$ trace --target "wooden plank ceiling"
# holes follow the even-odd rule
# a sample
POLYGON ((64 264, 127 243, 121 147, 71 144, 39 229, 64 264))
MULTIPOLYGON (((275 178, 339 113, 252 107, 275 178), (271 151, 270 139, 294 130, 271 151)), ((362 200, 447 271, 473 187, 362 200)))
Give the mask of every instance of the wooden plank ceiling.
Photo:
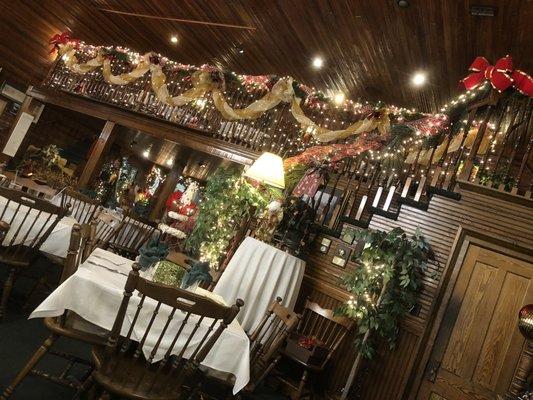
POLYGON ((484 55, 492 61, 508 53, 514 56, 516 66, 533 73, 533 0, 407 0, 411 5, 402 9, 396 0, 269 0, 182 0, 178 1, 62 0, 19 0, 15 2, 0 0, 0 64, 7 72, 3 77, 23 83, 37 83, 45 76, 49 63, 47 39, 56 33, 70 29, 72 36, 90 43, 123 45, 142 52, 156 50, 175 60, 193 64, 215 63, 240 73, 291 75, 300 81, 323 90, 341 91, 354 100, 382 100, 387 103, 433 111, 437 109, 458 92, 457 83, 475 56, 484 55), (470 16, 470 5, 497 6, 496 17, 470 16), (428 72, 428 85, 414 89, 409 78, 419 69, 428 72), (183 19, 240 26, 242 28, 179 22, 171 19, 183 19), (315 56, 323 57, 324 65, 319 71, 310 66, 315 56), (110 12, 102 9, 145 15, 144 17, 110 12), (178 36, 178 43, 172 44, 169 39, 173 35, 178 36), (154 19, 149 16, 163 17, 168 19, 154 19))

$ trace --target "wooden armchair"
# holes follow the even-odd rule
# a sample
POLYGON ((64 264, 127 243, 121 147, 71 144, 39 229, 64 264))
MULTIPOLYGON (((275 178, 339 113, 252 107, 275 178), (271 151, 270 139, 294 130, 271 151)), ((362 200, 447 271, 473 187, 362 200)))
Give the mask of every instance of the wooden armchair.
MULTIPOLYGON (((4 391, 0 397, 1 400, 9 399, 15 389, 29 374, 43 378, 67 387, 78 388, 81 384, 66 378, 68 374, 75 364, 81 364, 89 367, 89 374, 92 370, 91 363, 76 356, 62 352, 54 351, 53 346, 60 337, 65 337, 94 345, 106 343, 103 333, 98 334, 95 326, 82 319, 73 312, 67 311, 60 317, 48 317, 44 319, 45 325, 51 334, 36 351, 10 384, 4 391), (65 358, 68 362, 64 371, 59 375, 52 375, 41 371, 35 368, 40 359, 47 353, 65 358)), ((91 231, 88 225, 81 226, 76 224, 73 227, 67 256, 64 263, 63 273, 61 277, 61 283, 76 272, 77 268, 84 260, 84 248, 86 244, 91 242, 91 231)))
POLYGON ((199 381, 199 366, 223 332, 236 316, 244 303, 240 299, 232 307, 226 307, 207 298, 181 289, 148 281, 139 276, 139 265, 135 262, 125 285, 124 296, 112 329, 105 346, 97 346, 93 348, 93 355, 96 365, 96 369, 85 387, 94 382, 103 393, 101 399, 109 398, 109 392, 123 397, 137 400, 164 399, 172 400, 180 398, 183 384, 199 381), (156 325, 162 327, 156 341, 148 340, 155 344, 152 350, 145 352, 145 344, 156 317, 163 306, 169 311, 168 317, 161 316, 156 325), (213 320, 206 332, 190 344, 201 323, 205 319, 213 320), (134 298, 138 304, 132 319, 125 317, 134 291, 138 291, 139 295, 134 298), (171 344, 160 362, 152 363, 162 341, 171 344), (148 318, 139 317, 141 310, 148 307, 148 318), (132 339, 134 328, 141 340, 137 342, 132 339), (183 329, 187 324, 195 326, 191 330, 183 329), (174 319, 174 329, 168 329, 174 319), (125 319, 130 326, 123 327, 125 319), (124 337, 120 332, 128 332, 124 337), (187 359, 183 355, 190 354, 187 359))
POLYGON ((59 221, 68 213, 68 209, 56 206, 47 201, 20 191, 0 186, 0 219, 11 226, 0 248, 0 264, 4 265, 9 268, 8 276, 4 284, 0 305, 0 320, 4 316, 17 271, 29 266, 39 254, 38 250, 51 233, 59 221))
POLYGON ((131 215, 130 213, 125 213, 124 217, 119 226, 108 238, 106 238, 102 248, 107 249, 127 258, 134 259, 138 254, 140 248, 159 232, 157 228, 158 223, 131 215))
POLYGON ((286 358, 291 360, 304 369, 300 381, 296 384, 287 378, 280 376, 278 379, 293 390, 292 399, 296 400, 301 398, 310 373, 315 373, 323 371, 334 353, 348 332, 352 329, 354 323, 350 318, 339 316, 335 316, 333 310, 323 308, 316 303, 308 300, 307 299, 301 321, 298 327, 296 334, 301 337, 312 338, 320 342, 327 353, 321 361, 317 363, 304 359, 297 354, 286 349, 282 350, 281 354, 286 358))
POLYGON ((61 207, 66 207, 67 204, 70 204, 71 216, 77 220, 81 224, 85 224, 92 221, 100 205, 100 201, 91 198, 71 188, 67 188, 63 190, 61 200, 61 207))
MULTIPOLYGON (((262 320, 250 336, 250 367, 251 371, 249 383, 243 391, 245 393, 251 393, 260 385, 281 359, 280 348, 285 344, 285 340, 296 327, 301 316, 281 305, 282 298, 278 298, 271 304, 262 320)), ((234 383, 234 377, 230 374, 224 374, 208 371, 206 372, 207 378, 215 381, 228 387, 229 393, 229 398, 231 398, 231 388, 234 383)), ((209 397, 209 393, 203 393, 203 395, 209 397)))

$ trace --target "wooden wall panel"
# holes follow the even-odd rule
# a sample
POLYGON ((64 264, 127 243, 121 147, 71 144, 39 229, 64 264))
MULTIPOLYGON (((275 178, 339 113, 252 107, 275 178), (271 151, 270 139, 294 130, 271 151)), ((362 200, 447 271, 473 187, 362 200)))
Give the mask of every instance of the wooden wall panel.
MULTIPOLYGON (((358 376, 355 388, 351 393, 351 397, 370 400, 388 400, 401 399, 409 390, 409 380, 414 369, 417 353, 420 349, 421 339, 428 328, 436 297, 443 288, 441 284, 445 268, 459 228, 463 227, 498 237, 511 244, 533 249, 533 208, 515 204, 484 195, 463 191, 461 200, 457 201, 438 196, 433 197, 426 212, 409 206, 403 206, 397 220, 393 220, 375 215, 368 226, 372 229, 390 230, 396 227, 401 227, 409 234, 420 228, 434 249, 437 258, 430 265, 423 279, 423 286, 418 298, 419 310, 417 315, 407 315, 402 324, 402 330, 396 350, 391 352, 384 345, 374 360, 365 363, 358 376)), ((339 278, 347 270, 336 266, 331 263, 336 247, 343 243, 340 239, 329 237, 333 240, 328 254, 321 254, 315 249, 309 254, 301 297, 310 296, 322 305, 334 308, 347 299, 347 295, 339 285, 339 278)), ((331 365, 328 371, 329 388, 333 395, 339 395, 349 371, 354 355, 348 342, 331 365)), ((352 263, 348 263, 346 269, 357 267, 352 263)), ((317 243, 323 235, 317 238, 317 243)))

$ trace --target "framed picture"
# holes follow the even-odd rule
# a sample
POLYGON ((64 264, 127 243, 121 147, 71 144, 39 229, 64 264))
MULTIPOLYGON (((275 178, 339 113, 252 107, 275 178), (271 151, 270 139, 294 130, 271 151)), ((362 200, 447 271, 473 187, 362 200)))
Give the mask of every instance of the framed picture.
POLYGON ((351 245, 354 242, 356 233, 357 232, 356 228, 353 227, 348 225, 344 225, 342 229, 341 236, 341 240, 346 243, 351 245))
POLYGON ((320 242, 319 251, 324 254, 326 254, 329 250, 331 243, 331 239, 327 238, 324 237, 320 242))
POLYGON ((340 267, 345 267, 346 264, 349 258, 351 250, 349 247, 345 246, 338 246, 338 247, 332 260, 332 263, 340 267))

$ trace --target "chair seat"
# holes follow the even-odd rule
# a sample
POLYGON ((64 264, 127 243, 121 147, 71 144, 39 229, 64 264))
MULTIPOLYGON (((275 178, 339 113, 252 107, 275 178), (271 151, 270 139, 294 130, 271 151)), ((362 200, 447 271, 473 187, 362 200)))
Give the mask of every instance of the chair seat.
POLYGON ((81 341, 94 345, 105 345, 107 337, 107 331, 87 321, 72 311, 67 311, 65 322, 61 325, 61 319, 64 317, 46 317, 44 320, 45 326, 52 332, 62 336, 81 341))
POLYGON ((316 371, 320 371, 324 369, 321 365, 317 365, 309 364, 291 353, 289 353, 284 349, 283 348, 280 352, 283 356, 299 364, 309 370, 316 371))
POLYGON ((172 377, 169 379, 163 379, 160 373, 157 380, 153 385, 157 369, 161 364, 155 363, 148 368, 141 353, 139 360, 135 362, 128 358, 124 358, 117 354, 112 355, 108 362, 111 367, 111 371, 103 371, 102 362, 104 360, 105 346, 94 346, 92 354, 96 369, 93 376, 98 384, 108 391, 130 399, 143 400, 178 400, 182 398, 186 398, 186 394, 182 387, 183 383, 192 381, 192 371, 188 374, 190 379, 184 378, 181 382, 172 377))
POLYGON ((28 267, 37 256, 38 252, 34 250, 18 245, 20 246, 0 247, 0 263, 15 267, 28 267))

